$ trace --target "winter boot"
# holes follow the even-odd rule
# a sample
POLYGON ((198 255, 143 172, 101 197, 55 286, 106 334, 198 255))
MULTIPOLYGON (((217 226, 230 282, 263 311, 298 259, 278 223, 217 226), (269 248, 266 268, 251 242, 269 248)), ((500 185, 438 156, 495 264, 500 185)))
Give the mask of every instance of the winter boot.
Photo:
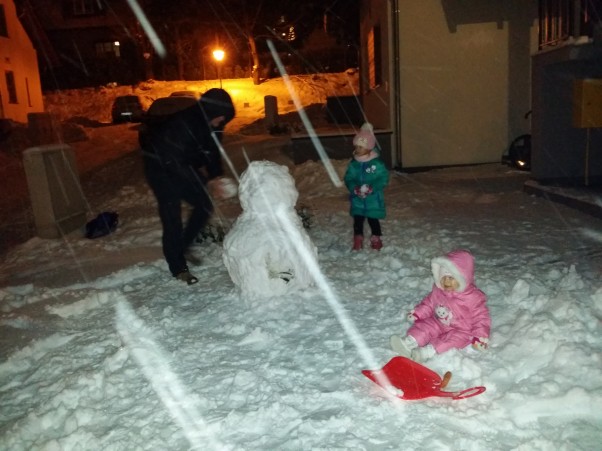
POLYGON ((418 347, 416 340, 411 336, 402 337, 398 335, 392 335, 390 338, 390 344, 393 351, 402 356, 409 358, 414 350, 418 347))
POLYGON ((363 236, 361 235, 355 235, 354 238, 353 246, 352 250, 354 251, 358 251, 362 249, 363 247, 363 236))
POLYGON ((188 269, 186 269, 174 276, 178 279, 178 280, 186 282, 188 285, 192 285, 197 283, 198 282, 198 278, 197 278, 190 273, 188 269))
POLYGON ((432 357, 437 353, 432 345, 428 344, 426 346, 412 350, 411 355, 412 359, 418 362, 424 362, 432 357))
POLYGON ((371 236, 370 243, 372 249, 376 250, 380 250, 383 246, 383 244, 381 240, 381 237, 376 235, 372 235, 374 236, 371 236))

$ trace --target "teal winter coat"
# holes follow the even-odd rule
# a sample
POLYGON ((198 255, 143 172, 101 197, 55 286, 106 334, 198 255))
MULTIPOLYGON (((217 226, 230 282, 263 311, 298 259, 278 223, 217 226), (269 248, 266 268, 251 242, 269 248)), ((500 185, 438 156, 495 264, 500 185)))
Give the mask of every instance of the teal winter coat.
POLYGON ((372 151, 368 158, 363 158, 360 160, 353 158, 347 168, 344 178, 345 184, 350 193, 350 212, 351 216, 361 215, 369 218, 380 219, 385 218, 386 214, 384 195, 384 189, 389 180, 389 172, 384 163, 377 153, 372 151), (363 185, 367 185, 371 188, 371 192, 365 196, 356 194, 356 190, 363 185))

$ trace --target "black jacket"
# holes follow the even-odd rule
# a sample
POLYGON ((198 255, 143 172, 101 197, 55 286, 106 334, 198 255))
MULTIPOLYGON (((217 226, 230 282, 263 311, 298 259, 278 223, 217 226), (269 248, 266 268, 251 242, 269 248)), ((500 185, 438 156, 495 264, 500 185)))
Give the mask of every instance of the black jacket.
POLYGON ((179 174, 187 165, 196 168, 205 167, 210 179, 223 174, 219 148, 211 132, 221 141, 223 126, 234 117, 235 111, 232 101, 228 93, 221 89, 214 88, 204 93, 196 104, 178 112, 157 123, 148 122, 142 126, 139 135, 139 142, 145 158, 156 159, 167 170, 179 174), (218 128, 212 128, 208 122, 213 119, 223 115, 226 121, 218 128))

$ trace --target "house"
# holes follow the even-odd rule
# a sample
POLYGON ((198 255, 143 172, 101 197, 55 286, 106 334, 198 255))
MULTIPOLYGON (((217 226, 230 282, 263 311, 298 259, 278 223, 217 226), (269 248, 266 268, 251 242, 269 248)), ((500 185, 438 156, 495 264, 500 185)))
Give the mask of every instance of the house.
MULTIPOLYGON (((361 98, 366 117, 383 133, 388 132, 386 147, 392 150, 384 156, 391 166, 405 169, 440 166, 499 162, 515 137, 530 133, 533 124, 532 175, 542 181, 565 179, 583 181, 586 165, 590 181, 602 176, 602 145, 600 125, 589 122, 590 127, 575 128, 572 123, 574 96, 576 80, 602 78, 601 43, 591 39, 600 20, 601 1, 559 0, 363 0, 361 11, 361 98), (571 39, 587 31, 584 26, 577 34, 578 25, 589 26, 584 45, 578 46, 571 39), (583 148, 590 148, 586 164, 583 148)), ((581 90, 596 99, 597 82, 581 85, 581 90)), ((600 103, 586 96, 583 104, 600 103)))
POLYGON ((37 53, 17 16, 14 0, 0 0, 0 119, 8 119, 16 122, 27 123, 29 113, 43 112, 44 108, 37 59, 37 53))
POLYGON ((42 55, 39 61, 43 90, 74 88, 103 85, 112 82, 120 84, 131 84, 143 78, 146 70, 150 70, 150 45, 136 20, 128 3, 120 0, 107 0, 103 1, 89 0, 15 0, 24 24, 30 33, 42 55))
POLYGON ((391 165, 408 168, 499 162, 513 137, 528 132, 529 124, 523 117, 530 108, 530 54, 537 49, 537 1, 457 0, 372 0, 361 3, 362 100, 366 115, 377 128, 391 131, 391 165))
POLYGON ((219 24, 203 17, 203 10, 191 12, 182 4, 170 4, 170 9, 162 2, 129 2, 121 0, 15 0, 23 22, 30 33, 42 57, 39 61, 43 90, 72 89, 113 84, 131 85, 143 80, 154 79, 155 75, 164 80, 205 78, 207 72, 217 72, 215 65, 206 61, 211 61, 208 50, 214 43, 219 24), (135 11, 141 12, 139 17, 135 11))

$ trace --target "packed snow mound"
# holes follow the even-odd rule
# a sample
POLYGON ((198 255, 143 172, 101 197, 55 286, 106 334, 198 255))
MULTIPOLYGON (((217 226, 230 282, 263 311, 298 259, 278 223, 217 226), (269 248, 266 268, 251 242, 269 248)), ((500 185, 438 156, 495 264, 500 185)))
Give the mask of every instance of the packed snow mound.
POLYGON ((354 96, 359 90, 359 70, 348 70, 340 73, 311 74, 290 76, 286 84, 281 76, 263 81, 260 85, 255 85, 250 77, 218 80, 178 80, 172 81, 150 80, 134 85, 111 85, 89 88, 44 92, 44 103, 47 112, 51 113, 61 122, 78 119, 85 119, 87 123, 111 123, 111 106, 116 97, 126 95, 137 95, 145 110, 158 98, 170 96, 172 92, 187 91, 203 93, 209 89, 221 86, 230 93, 236 109, 236 117, 228 126, 228 130, 237 129, 265 116, 265 95, 275 96, 278 100, 278 113, 285 114, 297 111, 291 93, 293 91, 304 107, 315 104, 325 105, 329 96, 354 96))
POLYGON ((242 295, 248 298, 267 298, 298 290, 312 285, 313 281, 309 268, 317 265, 317 249, 303 227, 302 222, 295 209, 298 194, 294 180, 287 167, 268 161, 256 161, 251 163, 240 179, 239 198, 243 210, 224 239, 223 254, 224 263, 233 282, 240 290, 242 295))
POLYGON ((258 162, 252 162, 240 179, 239 193, 239 197, 242 209, 257 215, 272 215, 274 209, 287 209, 293 212, 298 198, 298 192, 295 186, 295 182, 287 167, 268 161, 260 161, 258 162))

